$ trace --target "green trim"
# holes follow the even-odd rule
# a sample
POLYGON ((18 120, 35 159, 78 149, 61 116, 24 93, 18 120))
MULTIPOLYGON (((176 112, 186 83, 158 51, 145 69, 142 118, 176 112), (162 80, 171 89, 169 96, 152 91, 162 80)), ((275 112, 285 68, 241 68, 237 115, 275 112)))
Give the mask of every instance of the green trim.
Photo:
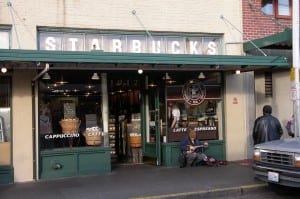
MULTIPOLYGON (((178 142, 175 142, 171 143, 163 143, 162 146, 162 165, 168 167, 175 167, 179 166, 179 157, 180 151, 179 147, 180 143, 178 142)), ((226 158, 226 154, 224 149, 225 147, 225 142, 220 140, 211 140, 213 141, 208 141, 209 143, 209 147, 205 149, 205 152, 203 152, 207 155, 209 155, 217 159, 218 160, 225 160, 226 158)))
POLYGON ((244 43, 243 46, 245 52, 250 52, 248 51, 254 50, 258 48, 262 48, 276 44, 278 44, 284 42, 292 42, 292 31, 293 30, 289 29, 283 32, 271 35, 263 38, 257 39, 250 41, 244 43), (255 45, 253 45, 254 43, 255 45), (254 46, 256 45, 256 47, 254 46))
POLYGON ((0 184, 10 184, 14 183, 14 170, 12 166, 0 166, 0 184))
POLYGON ((40 151, 40 179, 45 179, 58 178, 72 176, 78 176, 96 174, 103 173, 107 173, 111 172, 111 166, 110 147, 84 147, 80 148, 69 148, 40 151))
MULTIPOLYGON (((0 62, 38 62, 61 63, 66 63, 95 64, 149 64, 153 66, 159 65, 176 65, 176 69, 179 65, 181 68, 190 67, 195 70, 200 67, 204 70, 212 70, 211 66, 218 66, 220 70, 235 70, 234 66, 246 66, 247 70, 253 69, 253 70, 261 68, 278 67, 284 67, 288 68, 290 67, 285 57, 277 56, 248 56, 226 55, 197 55, 175 54, 160 54, 138 53, 116 53, 97 51, 86 52, 72 51, 57 51, 35 50, 30 50, 0 49, 0 62)), ((158 66, 157 70, 159 70, 159 66, 158 66)))

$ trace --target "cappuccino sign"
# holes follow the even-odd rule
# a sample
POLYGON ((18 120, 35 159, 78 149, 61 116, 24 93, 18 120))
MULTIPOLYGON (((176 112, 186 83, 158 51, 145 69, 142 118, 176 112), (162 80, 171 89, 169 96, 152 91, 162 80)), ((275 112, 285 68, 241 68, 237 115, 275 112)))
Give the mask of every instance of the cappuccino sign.
POLYGON ((140 33, 124 34, 100 34, 78 33, 43 32, 39 32, 39 49, 42 50, 76 51, 81 51, 102 50, 106 52, 118 52, 141 53, 151 53, 174 54, 213 55, 217 55, 221 54, 221 37, 213 35, 211 36, 206 35, 204 36, 175 36, 155 35, 151 37, 140 33))

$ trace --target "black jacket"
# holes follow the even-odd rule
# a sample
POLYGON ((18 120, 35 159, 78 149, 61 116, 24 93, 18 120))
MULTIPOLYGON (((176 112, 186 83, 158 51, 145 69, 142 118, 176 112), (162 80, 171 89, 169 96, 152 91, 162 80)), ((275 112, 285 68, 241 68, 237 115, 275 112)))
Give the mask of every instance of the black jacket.
POLYGON ((254 125, 253 131, 253 135, 254 145, 257 144, 268 141, 277 140, 282 136, 283 132, 281 125, 278 119, 269 114, 266 114, 256 119, 254 125))

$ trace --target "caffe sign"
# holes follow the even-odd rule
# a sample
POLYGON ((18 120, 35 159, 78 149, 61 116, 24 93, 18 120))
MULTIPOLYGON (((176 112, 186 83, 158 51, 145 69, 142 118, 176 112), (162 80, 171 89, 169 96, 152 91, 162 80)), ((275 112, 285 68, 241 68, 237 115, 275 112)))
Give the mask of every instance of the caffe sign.
POLYGON ((81 51, 102 50, 105 52, 118 52, 141 53, 150 53, 173 54, 182 54, 205 55, 220 55, 222 47, 221 44, 221 36, 212 35, 198 36, 190 35, 192 36, 168 35, 158 35, 156 34, 151 37, 145 34, 141 33, 120 34, 86 33, 45 32, 39 32, 39 49, 42 50, 75 51, 81 51))

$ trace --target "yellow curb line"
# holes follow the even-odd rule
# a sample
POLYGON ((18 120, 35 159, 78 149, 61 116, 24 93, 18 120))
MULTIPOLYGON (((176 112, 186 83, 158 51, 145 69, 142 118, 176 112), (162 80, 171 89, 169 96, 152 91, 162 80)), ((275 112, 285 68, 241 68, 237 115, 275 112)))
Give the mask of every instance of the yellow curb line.
POLYGON ((207 194, 217 192, 229 191, 241 189, 240 190, 246 189, 250 189, 264 187, 268 185, 266 184, 254 184, 252 185, 246 185, 234 187, 222 188, 213 189, 209 190, 198 191, 192 192, 184 192, 172 194, 168 194, 152 196, 142 197, 135 197, 130 199, 157 199, 173 197, 183 196, 199 194, 207 194))

